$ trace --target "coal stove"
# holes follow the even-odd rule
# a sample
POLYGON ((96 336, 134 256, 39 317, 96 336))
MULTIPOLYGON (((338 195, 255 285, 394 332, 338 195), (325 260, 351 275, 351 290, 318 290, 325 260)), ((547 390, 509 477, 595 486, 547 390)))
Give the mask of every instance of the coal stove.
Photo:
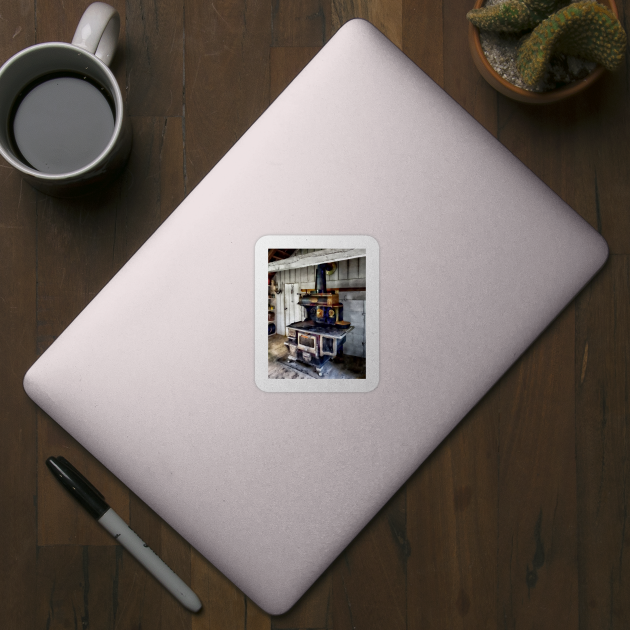
POLYGON ((285 343, 289 351, 288 359, 292 361, 298 361, 314 367, 319 377, 323 376, 330 369, 329 360, 343 355, 343 346, 347 335, 353 328, 349 322, 343 320, 343 304, 339 302, 339 294, 326 290, 326 274, 334 269, 334 263, 324 263, 317 266, 316 271, 316 287, 314 292, 306 291, 301 293, 298 304, 305 308, 307 315, 307 320, 291 324, 286 327, 288 339, 285 343))

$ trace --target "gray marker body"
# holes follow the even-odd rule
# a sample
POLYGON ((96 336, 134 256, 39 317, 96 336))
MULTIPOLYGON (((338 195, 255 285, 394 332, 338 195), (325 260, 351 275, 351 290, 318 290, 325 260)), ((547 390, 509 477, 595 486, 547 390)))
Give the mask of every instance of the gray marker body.
POLYGON ((109 508, 97 521, 147 569, 181 604, 191 611, 196 612, 202 607, 202 603, 197 596, 157 555, 149 546, 145 544, 127 524, 113 509, 109 508))

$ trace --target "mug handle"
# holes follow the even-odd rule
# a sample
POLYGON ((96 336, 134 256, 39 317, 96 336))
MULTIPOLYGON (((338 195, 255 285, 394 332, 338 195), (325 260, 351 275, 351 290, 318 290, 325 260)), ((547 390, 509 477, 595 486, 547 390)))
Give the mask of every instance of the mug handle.
POLYGON ((109 66, 113 58, 116 49, 120 27, 120 17, 116 9, 103 2, 96 2, 87 7, 80 20, 71 43, 93 54, 109 66))

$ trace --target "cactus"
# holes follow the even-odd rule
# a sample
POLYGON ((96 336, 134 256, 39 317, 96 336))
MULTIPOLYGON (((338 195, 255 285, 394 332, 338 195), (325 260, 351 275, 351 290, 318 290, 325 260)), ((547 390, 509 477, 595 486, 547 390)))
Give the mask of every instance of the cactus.
POLYGON ((567 4, 568 0, 508 0, 499 4, 469 11, 466 16, 474 25, 483 30, 512 33, 519 32, 533 28, 558 9, 567 4))
POLYGON ((519 50, 517 58, 517 68, 523 79, 529 85, 533 85, 542 79, 548 67, 549 60, 554 53, 564 53, 598 63, 610 70, 616 69, 623 59, 627 41, 626 35, 615 15, 607 8, 595 2, 586 0, 568 5, 540 23, 524 41, 519 50))

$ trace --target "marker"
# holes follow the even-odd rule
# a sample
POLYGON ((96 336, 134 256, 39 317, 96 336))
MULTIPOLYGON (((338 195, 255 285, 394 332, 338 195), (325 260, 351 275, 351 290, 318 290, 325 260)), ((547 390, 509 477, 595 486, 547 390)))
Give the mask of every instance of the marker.
POLYGON ((124 547, 185 607, 194 613, 201 609, 202 604, 197 596, 135 533, 115 511, 105 502, 104 497, 82 474, 63 457, 49 457, 46 464, 60 482, 85 509, 124 547))

